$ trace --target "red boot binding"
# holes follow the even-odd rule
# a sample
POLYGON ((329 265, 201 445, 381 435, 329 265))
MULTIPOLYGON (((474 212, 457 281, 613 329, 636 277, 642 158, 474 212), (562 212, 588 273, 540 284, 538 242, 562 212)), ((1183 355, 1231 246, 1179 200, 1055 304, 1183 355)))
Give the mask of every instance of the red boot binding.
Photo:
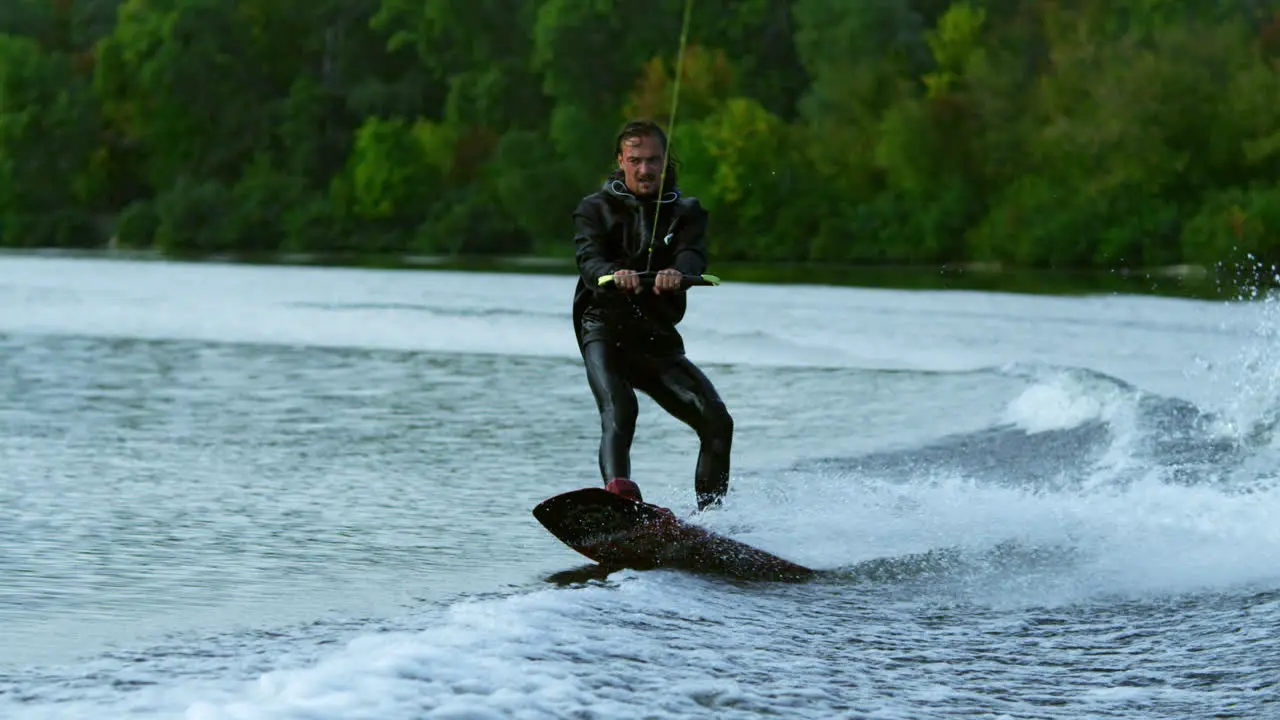
MULTIPOLYGON (((644 502, 641 495, 640 489, 636 483, 626 478, 614 478, 605 485, 606 490, 638 502, 644 502)), ((667 508, 654 506, 660 511, 668 516, 674 518, 674 514, 667 508)))
POLYGON ((614 478, 605 485, 605 490, 639 502, 643 502, 640 490, 637 484, 626 478, 614 478))

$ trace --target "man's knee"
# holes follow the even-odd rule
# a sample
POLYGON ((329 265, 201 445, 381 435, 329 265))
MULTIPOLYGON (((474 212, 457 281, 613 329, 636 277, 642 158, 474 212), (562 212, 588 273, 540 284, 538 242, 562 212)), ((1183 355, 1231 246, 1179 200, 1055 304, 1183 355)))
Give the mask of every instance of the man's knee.
POLYGON ((607 399, 600 407, 600 413, 602 428, 605 432, 614 432, 629 433, 634 429, 638 416, 638 405, 634 398, 621 397, 607 399))
POLYGON ((720 401, 709 403, 704 413, 702 428, 702 434, 704 439, 710 442, 727 444, 731 442, 734 429, 733 419, 724 403, 720 401))

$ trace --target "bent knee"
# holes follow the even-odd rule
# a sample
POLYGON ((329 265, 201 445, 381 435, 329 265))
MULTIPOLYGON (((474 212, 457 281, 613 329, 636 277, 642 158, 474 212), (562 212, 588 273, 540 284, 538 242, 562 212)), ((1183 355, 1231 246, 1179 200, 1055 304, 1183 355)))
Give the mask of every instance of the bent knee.
POLYGON ((638 405, 633 402, 614 402, 603 404, 600 409, 601 424, 607 429, 625 429, 634 427, 638 417, 638 405))
POLYGON ((721 402, 716 402, 709 405, 704 413, 702 425, 703 435, 711 440, 727 441, 732 438, 734 427, 733 419, 726 406, 721 402))

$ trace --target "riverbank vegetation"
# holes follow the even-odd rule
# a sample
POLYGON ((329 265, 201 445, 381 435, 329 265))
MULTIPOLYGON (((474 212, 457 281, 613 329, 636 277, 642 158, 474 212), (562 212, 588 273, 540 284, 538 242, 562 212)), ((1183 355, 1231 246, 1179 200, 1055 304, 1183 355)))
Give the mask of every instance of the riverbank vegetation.
MULTIPOLYGON (((175 254, 570 255, 570 213, 579 198, 597 188, 612 165, 612 137, 628 116, 668 118, 684 1, 553 0, 5 0, 0 11, 0 244, 12 247, 125 247, 175 254)), ((673 141, 683 189, 711 208, 714 257, 727 262, 922 265, 989 263, 1032 268, 1120 268, 1280 261, 1280 2, 1260 0, 694 0, 673 141)))

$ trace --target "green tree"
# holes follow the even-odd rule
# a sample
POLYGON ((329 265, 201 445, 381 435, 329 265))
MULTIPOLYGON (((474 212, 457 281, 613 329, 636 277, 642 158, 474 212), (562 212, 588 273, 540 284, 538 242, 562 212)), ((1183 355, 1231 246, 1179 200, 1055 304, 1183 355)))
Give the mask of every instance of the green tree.
POLYGON ((421 218, 435 199, 440 197, 452 158, 452 143, 454 139, 447 126, 421 120, 411 124, 403 120, 369 118, 358 132, 348 168, 351 197, 351 211, 358 217, 371 220, 383 220, 399 218, 421 218))
POLYGON ((787 190, 798 160, 790 127, 752 98, 730 98, 717 112, 698 123, 686 126, 683 137, 687 138, 682 184, 698 197, 711 214, 714 238, 719 238, 715 256, 726 259, 803 260, 808 252, 807 243, 795 241, 804 236, 805 211, 791 212, 781 200, 789 196, 787 190))
POLYGON ((912 91, 912 81, 930 67, 921 17, 908 0, 873 0, 863 3, 849 3, 836 0, 797 0, 793 6, 796 53, 813 83, 798 104, 805 127, 806 161, 821 179, 810 202, 811 212, 822 219, 813 239, 817 258, 846 259, 865 254, 841 245, 876 243, 879 233, 861 218, 884 187, 884 178, 875 156, 884 109, 912 91))
POLYGON ((145 175, 153 188, 169 187, 181 176, 200 177, 233 183, 268 134, 270 91, 254 60, 254 29, 241 14, 251 11, 232 0, 129 0, 121 9, 118 26, 100 47, 96 84, 106 114, 127 142, 144 147, 145 175))
POLYGON ((65 53, 83 57, 99 39, 109 34, 114 24, 116 11, 122 0, 5 0, 0 6, 0 33, 16 35, 36 40, 45 51, 65 53))
POLYGON ((99 125, 91 91, 84 80, 76 74, 68 55, 44 53, 34 40, 0 34, 0 237, 0 242, 7 245, 40 246, 96 245, 102 240, 92 228, 86 208, 94 188, 92 159, 99 125))
POLYGON ((435 117, 459 127, 484 127, 500 133, 510 129, 531 129, 540 126, 549 107, 529 62, 537 4, 515 0, 478 0, 466 4, 445 0, 382 0, 371 26, 388 33, 390 50, 412 47, 426 73, 448 91, 435 117))

